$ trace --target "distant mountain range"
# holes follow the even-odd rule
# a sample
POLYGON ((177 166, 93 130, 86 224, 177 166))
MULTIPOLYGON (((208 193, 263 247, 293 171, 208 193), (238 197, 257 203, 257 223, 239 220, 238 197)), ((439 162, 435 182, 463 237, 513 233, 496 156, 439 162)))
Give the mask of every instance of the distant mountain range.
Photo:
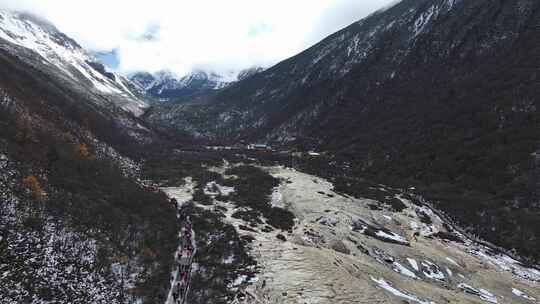
POLYGON ((141 72, 133 74, 129 77, 131 81, 138 85, 142 91, 146 92, 149 96, 160 101, 176 101, 191 97, 212 93, 228 86, 235 82, 243 80, 263 71, 263 68, 250 68, 227 76, 201 71, 196 71, 184 76, 180 77, 171 72, 163 71, 156 73, 141 72))

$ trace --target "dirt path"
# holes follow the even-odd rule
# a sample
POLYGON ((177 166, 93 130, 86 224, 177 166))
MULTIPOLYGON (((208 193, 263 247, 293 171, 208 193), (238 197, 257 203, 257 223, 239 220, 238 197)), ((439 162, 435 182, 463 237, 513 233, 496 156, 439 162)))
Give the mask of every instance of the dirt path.
POLYGON ((190 289, 190 282, 192 271, 193 260, 196 253, 195 235, 194 228, 188 216, 180 213, 181 206, 193 199, 193 183, 190 179, 186 179, 186 183, 183 187, 173 188, 161 188, 168 195, 172 202, 176 204, 177 217, 182 227, 179 233, 180 244, 175 254, 175 259, 174 268, 171 277, 171 286, 165 304, 187 304, 186 300, 190 289))

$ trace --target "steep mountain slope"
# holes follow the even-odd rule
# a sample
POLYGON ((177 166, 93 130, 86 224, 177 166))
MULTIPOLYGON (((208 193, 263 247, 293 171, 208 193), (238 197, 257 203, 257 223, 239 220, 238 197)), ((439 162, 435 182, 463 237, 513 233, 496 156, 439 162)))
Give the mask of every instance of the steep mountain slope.
POLYGON ((46 22, 27 15, 0 11, 0 145, 0 303, 160 303, 166 295, 174 248, 177 240, 174 210, 164 194, 146 190, 137 178, 140 165, 136 159, 144 144, 156 142, 156 135, 137 117, 146 105, 128 89, 131 85, 126 79, 108 72, 73 41, 46 22))
POLYGON ((74 41, 60 32, 51 24, 34 16, 26 14, 6 11, 0 11, 0 35, 2 50, 14 54, 31 66, 47 73, 77 90, 91 92, 94 98, 102 103, 113 102, 118 106, 139 116, 147 106, 135 93, 133 85, 123 76, 106 70, 104 66, 91 56, 74 41))
MULTIPOLYGON (((457 69, 471 69, 470 63, 477 65, 490 63, 483 61, 509 49, 523 47, 516 45, 527 31, 534 30, 537 3, 530 1, 504 1, 469 3, 462 1, 425 0, 421 1, 402 1, 390 9, 375 14, 331 36, 307 51, 283 62, 252 79, 231 87, 218 95, 209 110, 209 115, 220 116, 216 125, 202 125, 192 124, 210 137, 223 136, 264 138, 290 142, 312 129, 310 123, 316 120, 319 125, 320 116, 328 114, 320 108, 336 109, 335 104, 355 103, 355 107, 367 107, 364 96, 374 96, 383 90, 383 86, 392 88, 402 86, 402 82, 414 75, 414 81, 419 82, 420 74, 428 74, 435 71, 443 72, 440 78, 447 78, 452 71, 442 67, 453 66, 457 69), (252 126, 261 126, 253 131, 252 126)), ((178 124, 190 124, 188 120, 178 124)))
POLYGON ((153 74, 145 72, 141 72, 133 74, 130 79, 139 86, 141 90, 145 92, 150 96, 162 101, 172 101, 170 102, 180 101, 206 94, 211 94, 230 85, 235 82, 246 79, 258 73, 262 72, 263 68, 252 68, 240 71, 237 75, 222 76, 215 73, 210 73, 202 71, 196 71, 180 78, 169 72, 164 71, 153 74))
POLYGON ((534 223, 540 219, 537 180, 539 169, 532 156, 538 147, 538 74, 540 58, 540 2, 531 0, 460 1, 454 0, 404 0, 389 8, 376 13, 334 34, 308 50, 260 74, 231 86, 215 95, 207 98, 205 103, 156 107, 147 113, 148 120, 158 125, 190 133, 195 136, 223 141, 247 140, 299 144, 303 147, 326 150, 343 158, 355 174, 373 177, 381 181, 402 186, 414 185, 435 201, 441 201, 440 207, 485 238, 538 259, 540 232, 534 223))

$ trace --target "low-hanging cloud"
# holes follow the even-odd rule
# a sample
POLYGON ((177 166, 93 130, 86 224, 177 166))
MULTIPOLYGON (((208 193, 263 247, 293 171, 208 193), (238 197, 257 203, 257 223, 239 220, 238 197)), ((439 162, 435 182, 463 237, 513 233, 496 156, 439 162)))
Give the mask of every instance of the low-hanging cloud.
POLYGON ((388 4, 393 0, 232 0, 225 1, 213 0, 155 0, 151 1, 129 0, 95 0, 91 1, 75 0, 0 0, 0 8, 28 11, 48 19, 61 30, 74 38, 85 47, 94 51, 106 51, 115 50, 119 58, 119 69, 124 72, 145 71, 153 72, 167 69, 182 75, 197 68, 225 73, 253 66, 268 66, 294 55, 335 31, 364 17, 375 10, 388 4))

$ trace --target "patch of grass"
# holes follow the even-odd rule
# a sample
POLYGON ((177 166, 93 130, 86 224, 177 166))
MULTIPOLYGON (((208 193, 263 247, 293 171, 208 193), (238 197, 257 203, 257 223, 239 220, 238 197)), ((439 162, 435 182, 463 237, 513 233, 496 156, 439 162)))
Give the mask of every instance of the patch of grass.
POLYGON ((420 218, 420 221, 425 224, 427 225, 431 225, 433 223, 430 216, 425 213, 425 212, 418 210, 417 213, 420 218))
POLYGON ((262 220, 260 219, 261 213, 257 211, 253 210, 241 210, 234 213, 233 213, 232 217, 236 219, 240 219, 248 223, 256 225, 259 224, 263 224, 262 220))
POLYGON ((205 194, 203 190, 199 188, 197 188, 194 193, 193 196, 193 200, 203 205, 207 205, 208 206, 213 204, 213 201, 211 197, 205 194))
POLYGON ((269 224, 274 227, 283 230, 291 230, 294 226, 294 222, 295 216, 290 211, 280 208, 274 207, 270 208, 266 215, 269 224))
POLYGON ((236 175, 237 178, 229 180, 230 183, 236 190, 231 199, 241 206, 249 207, 256 213, 245 213, 237 214, 237 216, 248 217, 252 222, 257 213, 262 214, 267 220, 269 224, 276 228, 283 230, 291 230, 294 225, 294 215, 289 211, 282 208, 272 207, 270 203, 270 198, 273 189, 279 185, 280 181, 261 169, 253 166, 241 166, 227 170, 226 175, 236 175))

